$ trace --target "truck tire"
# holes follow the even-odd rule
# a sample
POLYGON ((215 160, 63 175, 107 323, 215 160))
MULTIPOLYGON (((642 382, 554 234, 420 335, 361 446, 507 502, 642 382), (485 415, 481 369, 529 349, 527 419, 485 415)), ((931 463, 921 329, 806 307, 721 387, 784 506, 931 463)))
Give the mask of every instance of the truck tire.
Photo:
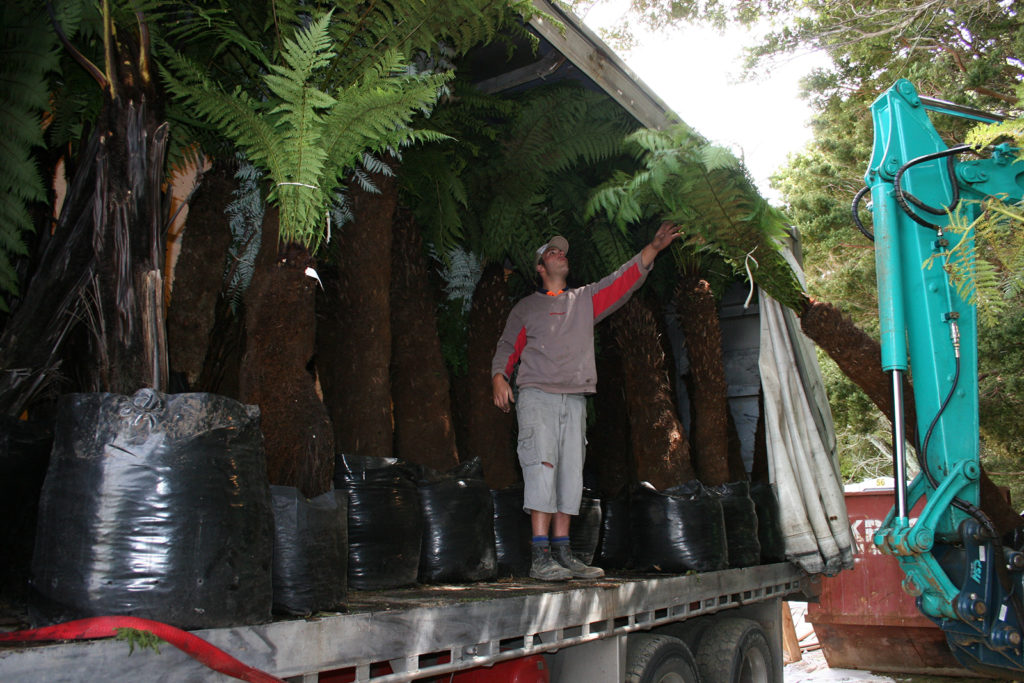
POLYGON ((706 617, 704 618, 692 619, 684 621, 670 623, 652 630, 653 633, 675 637, 682 641, 689 649, 691 653, 696 653, 699 647, 700 638, 703 632, 714 617, 706 617))
POLYGON ((671 636, 646 633, 637 633, 629 636, 627 642, 626 672, 625 683, 700 683, 700 677, 694 657, 683 642, 671 636))
POLYGON ((721 618, 711 624, 701 636, 696 658, 700 674, 704 683, 773 683, 775 679, 772 656, 768 641, 758 622, 742 618, 721 618))

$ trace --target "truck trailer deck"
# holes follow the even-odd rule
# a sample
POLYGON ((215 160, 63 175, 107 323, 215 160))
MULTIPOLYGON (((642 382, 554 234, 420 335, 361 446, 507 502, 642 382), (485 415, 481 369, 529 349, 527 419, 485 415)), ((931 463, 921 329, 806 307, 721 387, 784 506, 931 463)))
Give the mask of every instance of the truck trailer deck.
MULTIPOLYGON (((536 654, 546 654, 552 680, 623 681, 627 635, 686 621, 695 633, 722 611, 759 622, 772 650, 771 680, 777 680, 781 671, 780 603, 785 597, 806 591, 810 579, 793 564, 777 564, 684 575, 620 574, 593 581, 558 584, 524 580, 351 592, 345 613, 326 613, 307 618, 293 618, 257 625, 201 630, 193 633, 257 669, 294 681, 317 681, 321 672, 349 673, 349 680, 391 683, 427 678, 536 654)), ((166 644, 157 651, 136 648, 129 656, 129 644, 110 639, 0 648, 0 680, 35 681, 232 681, 166 644)))

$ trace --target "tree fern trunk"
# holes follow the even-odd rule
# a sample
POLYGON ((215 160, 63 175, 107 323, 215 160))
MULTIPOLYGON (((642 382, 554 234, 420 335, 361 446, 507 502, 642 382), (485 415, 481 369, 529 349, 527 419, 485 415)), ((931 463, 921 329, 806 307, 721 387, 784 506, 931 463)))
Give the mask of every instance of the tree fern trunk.
POLYGON ((35 270, 28 281, 22 298, 7 321, 0 340, 0 409, 9 416, 17 417, 39 397, 50 392, 57 365, 61 362, 65 338, 82 317, 80 313, 86 283, 91 280, 95 263, 92 236, 96 228, 93 222, 97 165, 94 160, 99 153, 101 132, 96 129, 82 148, 77 170, 69 179, 67 194, 51 238, 42 240, 43 250, 35 270))
POLYGON ((615 338, 622 356, 626 399, 632 445, 639 480, 648 482, 660 490, 694 479, 694 474, 687 437, 674 408, 665 367, 665 358, 658 339, 658 327, 653 313, 635 296, 611 320, 615 338))
POLYGON ((189 390, 197 390, 217 316, 217 306, 223 286, 225 256, 230 245, 231 235, 224 209, 236 185, 232 171, 226 164, 217 163, 204 174, 190 204, 184 230, 180 238, 180 251, 175 266, 167 322, 170 372, 184 379, 189 390))
POLYGON ((247 342, 240 378, 240 391, 243 402, 259 406, 270 483, 298 487, 306 497, 312 497, 333 489, 334 446, 330 419, 316 389, 315 368, 311 369, 316 331, 314 280, 305 275, 305 269, 313 263, 308 251, 300 245, 286 245, 279 251, 277 235, 277 210, 268 209, 264 220, 263 243, 250 286, 245 295, 247 342))
POLYGON ((691 399, 695 412, 693 427, 693 460, 697 476, 705 485, 716 486, 730 481, 727 387, 722 356, 722 342, 716 302, 707 282, 694 275, 682 277, 675 299, 685 340, 693 383, 693 392, 691 399))
POLYGON ((96 160, 97 182, 94 209, 98 220, 92 241, 97 253, 95 274, 86 298, 95 307, 92 328, 97 358, 96 389, 131 394, 143 387, 167 389, 166 319, 164 309, 163 269, 165 254, 163 228, 167 217, 163 199, 164 161, 169 127, 162 120, 158 99, 139 56, 141 52, 128 36, 119 36, 116 68, 118 97, 107 100, 98 125, 104 132, 96 160))
POLYGON ((392 457, 394 431, 390 373, 392 338, 390 315, 391 254, 393 217, 397 203, 397 187, 394 177, 381 177, 377 182, 381 194, 370 194, 354 186, 351 195, 355 221, 345 225, 336 235, 338 259, 336 283, 325 283, 326 293, 320 323, 323 328, 318 340, 318 364, 323 368, 320 376, 326 402, 334 427, 336 449, 341 453, 380 457, 392 457))
MULTIPOLYGON (((164 249, 161 230, 165 219, 162 188, 167 128, 151 105, 156 100, 151 88, 142 93, 133 83, 118 99, 107 99, 94 132, 79 161, 52 238, 18 308, 3 332, 0 366, 5 370, 0 387, 0 408, 16 416, 46 387, 61 355, 61 347, 72 326, 83 320, 89 327, 90 362, 80 369, 81 390, 132 393, 143 387, 166 388, 167 361, 162 276, 164 249)), ((133 67, 134 55, 119 62, 126 71, 133 67)))
POLYGON ((598 478, 598 485, 601 496, 605 498, 616 496, 636 483, 636 465, 631 454, 629 421, 622 358, 615 344, 606 344, 597 358, 599 389, 594 398, 594 421, 588 437, 588 460, 593 459, 598 478))
POLYGON ((200 374, 194 390, 220 394, 235 398, 240 397, 239 385, 241 368, 241 358, 245 349, 244 303, 240 308, 244 309, 236 314, 222 292, 216 302, 214 320, 200 374))
MULTIPOLYGON (((892 420, 893 406, 890 375, 881 368, 881 348, 879 343, 859 328, 836 307, 829 303, 807 299, 801 317, 801 327, 804 333, 830 356, 844 373, 862 390, 881 412, 892 420)), ((980 506, 992 519, 1000 534, 1024 525, 1024 520, 1010 505, 982 468, 980 483, 980 506)), ((906 438, 911 443, 918 443, 916 409, 912 389, 904 375, 905 423, 906 438)))
POLYGON ((468 323, 467 375, 466 379, 468 400, 464 408, 466 427, 464 438, 466 449, 463 458, 480 457, 487 485, 492 489, 497 490, 509 487, 518 481, 517 459, 513 439, 515 424, 515 412, 505 413, 494 406, 491 381, 491 362, 501 333, 512 306, 509 296, 504 269, 500 263, 493 263, 484 270, 473 297, 468 323))
MULTIPOLYGON (((890 376, 882 370, 880 344, 853 323, 851 319, 830 303, 809 299, 800 318, 801 328, 805 334, 829 355, 839 367, 875 404, 883 414, 891 418, 893 410, 890 376)), ((907 404, 907 437, 912 442, 916 442, 916 419, 913 404, 907 404)), ((909 384, 905 379, 904 389, 909 395, 909 384)))
POLYGON ((424 256, 421 233, 409 211, 399 209, 395 215, 392 251, 391 282, 391 325, 392 331, 391 384, 395 421, 395 455, 404 460, 425 465, 438 471, 446 471, 458 464, 450 400, 450 386, 437 332, 436 309, 424 256))

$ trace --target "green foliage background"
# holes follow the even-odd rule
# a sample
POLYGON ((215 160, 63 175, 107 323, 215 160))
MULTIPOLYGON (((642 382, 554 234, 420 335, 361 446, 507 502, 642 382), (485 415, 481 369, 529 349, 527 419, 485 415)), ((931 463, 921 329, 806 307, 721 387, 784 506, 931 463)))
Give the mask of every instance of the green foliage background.
MULTIPOLYGON (((813 74, 804 81, 805 92, 816 109, 813 143, 778 172, 772 182, 783 194, 787 210, 803 232, 811 294, 841 306, 864 329, 877 335, 873 252, 867 239, 852 228, 848 209, 853 194, 862 186, 872 138, 869 103, 899 78, 909 78, 923 94, 1019 118, 1022 109, 1017 88, 1024 74, 1024 18, 1007 3, 946 1, 935 3, 875 3, 861 8, 825 2, 807 2, 808 14, 775 31, 762 47, 750 54, 753 69, 785 50, 810 47, 825 50, 832 58, 834 68, 813 74)), ((982 461, 996 482, 1010 487, 1018 507, 1024 499, 1024 424, 1017 418, 1024 396, 1024 347, 1019 343, 1024 302, 1018 290, 1008 287, 995 292, 988 307, 981 301, 979 329, 980 399, 982 461)), ((829 373, 829 391, 841 443, 845 443, 844 471, 863 471, 860 465, 878 456, 877 441, 888 442, 888 424, 836 373, 829 373)), ((963 142, 975 124, 961 119, 933 114, 932 121, 949 146, 963 142)), ((1006 230, 989 241, 989 252, 1018 252, 1024 241, 1024 225, 1017 221, 1016 230, 1006 230)), ((986 261, 998 269, 1004 282, 1016 281, 1021 275, 1020 264, 1004 258, 986 261)), ((880 471, 889 471, 884 459, 879 464, 880 471)))
MULTIPOLYGON (((1020 136, 1022 107, 1019 88, 1024 79, 1024 18, 1017 3, 986 0, 891 0, 845 3, 817 0, 677 2, 673 0, 630 0, 616 29, 606 36, 627 47, 640 29, 659 29, 681 23, 698 23, 713 29, 734 26, 769 28, 763 41, 747 53, 748 76, 770 71, 776 61, 796 52, 819 50, 831 57, 831 66, 806 76, 802 91, 814 109, 812 142, 775 174, 772 185, 782 193, 784 210, 801 232, 810 295, 843 308, 863 330, 878 336, 873 250, 870 241, 854 229, 850 216, 850 201, 863 184, 872 144, 871 102, 899 78, 908 78, 922 94, 1008 115, 1017 121, 996 133, 1020 136)), ((1024 350, 1018 342, 1024 305, 1020 292, 1021 264, 1015 257, 1024 245, 1024 226, 1018 206, 1013 228, 994 235, 980 253, 995 266, 996 295, 982 303, 979 347, 983 462, 997 482, 1013 488, 1015 501, 1024 502, 1024 421, 1016 418, 1023 398, 1024 350)), ((887 473, 892 469, 880 452, 890 440, 888 423, 823 354, 819 354, 825 371, 844 473, 850 480, 887 473)), ((950 146, 964 142, 975 123, 944 116, 933 116, 933 123, 950 146)), ((580 15, 597 2, 581 0, 571 4, 580 15)), ((862 217, 870 228, 869 213, 862 208, 862 217)))

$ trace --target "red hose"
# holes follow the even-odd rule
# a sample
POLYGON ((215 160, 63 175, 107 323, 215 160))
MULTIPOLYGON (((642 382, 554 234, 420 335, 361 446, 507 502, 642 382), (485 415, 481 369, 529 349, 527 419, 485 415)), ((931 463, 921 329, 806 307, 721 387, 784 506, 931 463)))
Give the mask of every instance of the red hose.
POLYGON ((167 624, 142 618, 122 616, 105 616, 82 619, 37 629, 0 633, 0 642, 17 642, 84 639, 114 637, 118 628, 129 628, 149 632, 197 660, 209 668, 232 677, 253 683, 284 683, 281 679, 249 666, 197 636, 167 624))

